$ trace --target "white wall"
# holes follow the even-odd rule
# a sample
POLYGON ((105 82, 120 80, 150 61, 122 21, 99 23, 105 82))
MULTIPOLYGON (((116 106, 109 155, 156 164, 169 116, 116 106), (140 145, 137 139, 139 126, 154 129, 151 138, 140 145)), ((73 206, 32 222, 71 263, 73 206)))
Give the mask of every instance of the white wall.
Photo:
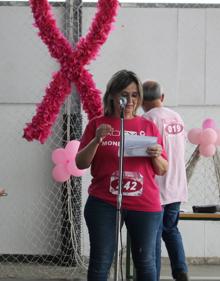
MULTIPOLYGON (((50 139, 44 146, 36 142, 30 143, 21 137, 26 123, 30 121, 36 109, 35 103, 39 102, 44 94, 44 90, 49 82, 53 72, 57 70, 58 66, 51 58, 46 48, 37 35, 37 29, 32 26, 33 20, 29 6, 0 6, 0 36, 1 40, 0 49, 0 128, 1 135, 0 140, 0 169, 1 173, 0 184, 8 191, 8 196, 0 199, 0 227, 1 231, 0 248, 0 254, 51 254, 59 253, 60 227, 60 211, 61 205, 60 201, 61 191, 54 184, 51 177, 52 164, 51 159, 51 152, 54 145, 50 139), (54 246, 51 241, 56 241, 54 246)), ((63 10, 57 7, 53 10, 58 19, 58 23, 61 27, 63 10)))
MULTIPOLYGON (((166 105, 172 107, 181 114, 186 124, 187 130, 196 127, 201 127, 202 121, 208 117, 213 118, 220 128, 220 119, 219 114, 220 108, 218 75, 220 55, 219 50, 220 9, 191 8, 146 8, 124 7, 119 10, 115 28, 110 35, 106 44, 102 47, 99 57, 88 67, 93 74, 98 86, 104 91, 106 83, 112 74, 118 70, 125 68, 135 71, 142 80, 149 79, 157 79, 164 87, 166 105)), ((220 252, 217 236, 219 229, 219 222, 181 221, 180 225, 187 257, 220 257, 220 252)), ((219 204, 218 184, 210 166, 210 160, 202 158, 199 163, 197 170, 189 185, 189 203, 182 206, 190 211, 192 205, 201 204, 219 204)), ((85 8, 83 12, 83 34, 87 31, 95 12, 95 8, 85 8)), ((186 161, 195 147, 187 143, 186 161)), ((86 188, 89 181, 89 177, 84 179, 86 188)), ((163 248, 163 256, 168 256, 164 248, 163 248)))
MULTIPOLYGON (((51 78, 51 73, 59 68, 58 64, 51 59, 46 48, 37 35, 37 31, 32 26, 33 21, 29 7, 16 6, 0 6, 0 35, 1 39, 0 50, 0 113, 1 119, 0 158, 1 184, 7 188, 9 194, 8 198, 1 198, 0 207, 0 226, 1 230, 0 253, 53 254, 54 248, 50 247, 49 241, 55 239, 59 245, 59 223, 56 219, 59 215, 59 186, 55 186, 51 178, 52 163, 50 159, 52 149, 56 146, 50 138, 44 146, 37 143, 28 143, 22 137, 24 124, 30 121, 35 111, 35 103, 40 101, 45 89, 51 78), (54 224, 54 232, 49 226, 50 222, 54 224), (30 243, 26 241, 31 237, 30 243)), ((123 7, 119 11, 115 27, 96 60, 88 68, 93 74, 98 87, 104 91, 106 83, 112 74, 123 67, 137 72, 142 80, 150 78, 158 80, 164 86, 166 97, 166 104, 173 107, 180 112, 186 123, 187 128, 200 127, 203 119, 207 117, 213 118, 220 124, 219 110, 220 104, 219 85, 220 35, 220 9, 147 8, 123 7)), ((217 237, 219 230, 219 222, 183 222, 179 223, 184 237, 187 257, 209 257, 220 256, 220 249, 217 237)), ((197 186, 200 186, 200 193, 210 193, 206 190, 210 180, 207 168, 200 177, 193 180, 193 184, 190 188, 193 192, 193 198, 198 199, 197 186)), ((83 11, 82 28, 85 35, 96 9, 87 6, 83 11)), ((83 204, 87 197, 87 188, 91 177, 87 173, 83 178, 83 204)), ((86 226, 83 225, 84 238, 83 243, 83 252, 88 255, 88 238, 86 226)), ((53 9, 61 27, 63 23, 63 10, 60 6, 53 9)), ((187 157, 189 157, 193 147, 187 146, 187 157)), ((87 121, 84 114, 84 124, 87 121)))

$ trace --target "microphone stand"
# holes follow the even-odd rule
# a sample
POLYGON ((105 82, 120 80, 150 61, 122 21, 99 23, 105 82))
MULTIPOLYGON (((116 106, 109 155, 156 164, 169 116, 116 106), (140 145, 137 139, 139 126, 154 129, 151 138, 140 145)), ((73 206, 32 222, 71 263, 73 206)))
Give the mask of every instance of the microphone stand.
POLYGON ((118 281, 119 279, 119 263, 120 253, 119 244, 120 240, 121 222, 121 212, 122 198, 122 194, 123 174, 123 168, 124 148, 124 108, 122 105, 120 115, 120 141, 119 160, 119 182, 118 187, 117 204, 116 223, 116 243, 115 262, 114 281, 118 281))

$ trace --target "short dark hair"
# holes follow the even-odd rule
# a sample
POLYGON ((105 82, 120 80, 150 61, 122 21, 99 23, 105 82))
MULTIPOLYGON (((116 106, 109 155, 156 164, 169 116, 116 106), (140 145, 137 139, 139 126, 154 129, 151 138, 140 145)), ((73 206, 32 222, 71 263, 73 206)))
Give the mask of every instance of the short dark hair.
POLYGON ((152 101, 161 98, 162 93, 161 92, 161 87, 159 83, 155 81, 147 81, 145 82, 144 82, 142 86, 143 86, 143 100, 146 101, 152 101))
POLYGON ((143 98, 143 94, 142 85, 139 79, 135 73, 131 71, 125 70, 121 70, 117 72, 116 72, 109 81, 107 85, 105 93, 103 98, 104 108, 104 115, 107 116, 112 116, 114 113, 114 107, 113 103, 112 98, 122 91, 133 82, 137 85, 139 97, 139 99, 137 107, 135 110, 134 114, 135 114, 138 107, 141 106, 143 98))

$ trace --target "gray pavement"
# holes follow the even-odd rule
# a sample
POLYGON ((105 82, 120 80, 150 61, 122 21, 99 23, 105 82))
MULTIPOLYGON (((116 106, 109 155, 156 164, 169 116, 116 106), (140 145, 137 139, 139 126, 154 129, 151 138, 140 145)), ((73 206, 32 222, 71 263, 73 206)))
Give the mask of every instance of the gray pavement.
MULTIPOLYGON (((189 265, 189 272, 190 280, 195 281, 199 280, 202 281, 206 281, 213 280, 220 281, 220 265, 212 265, 206 264, 208 265, 189 265)), ((169 265, 162 265, 161 277, 161 281, 170 280, 172 280, 171 276, 170 267, 169 265)))
MULTIPOLYGON (((193 281, 212 281, 210 280, 220 281, 220 265, 211 265, 207 264, 209 265, 189 265, 189 272, 190 280, 193 281)), ((84 274, 81 276, 76 276, 75 278, 71 279, 32 279, 12 278, 0 278, 0 281, 86 281, 86 275, 84 274)), ((168 265, 162 265, 161 274, 161 281, 172 281, 170 270, 170 266, 168 265)), ((108 281, 114 281, 113 277, 108 281)), ((131 279, 127 280, 128 281, 133 281, 132 277, 131 279)), ((124 281, 126 281, 125 279, 124 277, 124 281)))

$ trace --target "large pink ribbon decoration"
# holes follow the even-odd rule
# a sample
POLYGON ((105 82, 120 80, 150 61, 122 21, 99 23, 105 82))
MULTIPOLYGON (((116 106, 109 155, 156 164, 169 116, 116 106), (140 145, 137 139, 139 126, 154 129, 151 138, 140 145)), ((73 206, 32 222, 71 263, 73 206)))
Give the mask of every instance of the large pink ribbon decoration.
POLYGON ((92 76, 84 67, 92 61, 96 56, 100 48, 107 39, 112 27, 112 23, 114 22, 118 7, 118 0, 99 0, 97 6, 97 11, 89 30, 86 36, 81 38, 74 49, 61 32, 57 26, 51 10, 51 7, 47 0, 29 0, 35 21, 35 25, 39 30, 39 35, 43 41, 47 46, 52 57, 57 59, 61 66, 59 71, 53 75, 53 79, 46 89, 46 93, 41 103, 37 106, 36 113, 31 122, 26 124, 23 137, 28 141, 37 140, 44 143, 51 134, 51 129, 66 98, 71 93, 71 83, 73 82, 79 92, 84 111, 86 112, 89 120, 94 117, 100 115, 103 111, 102 107, 100 90, 97 89, 92 76))

